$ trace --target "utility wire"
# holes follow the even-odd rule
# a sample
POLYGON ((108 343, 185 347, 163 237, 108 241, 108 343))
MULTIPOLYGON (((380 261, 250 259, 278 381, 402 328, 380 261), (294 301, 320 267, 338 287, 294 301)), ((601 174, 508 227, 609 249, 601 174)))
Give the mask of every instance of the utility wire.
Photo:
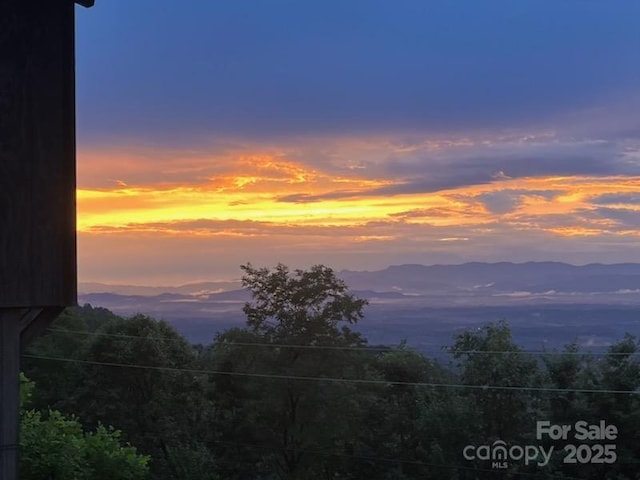
POLYGON ((111 362, 103 362, 69 358, 54 357, 26 354, 21 357, 34 359, 116 367, 123 368, 131 368, 194 374, 231 376, 303 381, 313 381, 335 383, 344 383, 387 386, 392 385, 398 385, 418 387, 443 388, 453 388, 486 391, 490 390, 543 392, 556 393, 578 393, 611 394, 640 395, 640 390, 581 389, 566 389, 547 387, 476 385, 418 382, 365 379, 353 379, 345 378, 285 375, 245 372, 237 372, 157 366, 111 362))
MULTIPOLYGON (((640 356, 640 352, 595 352, 591 351, 575 352, 532 350, 463 350, 453 351, 451 346, 442 346, 440 350, 423 350, 418 347, 411 347, 413 351, 430 353, 469 354, 480 354, 503 355, 515 354, 532 355, 565 355, 582 356, 587 355, 610 356, 640 356)), ((370 352, 379 351, 383 352, 404 351, 402 345, 376 346, 342 346, 269 343, 235 342, 220 341, 211 345, 256 347, 269 348, 289 348, 323 350, 337 350, 370 352)), ((103 332, 93 332, 53 328, 47 328, 53 333, 66 333, 80 335, 140 339, 158 341, 165 341, 186 342, 181 338, 172 338, 152 336, 140 336, 124 334, 114 334, 103 332)))

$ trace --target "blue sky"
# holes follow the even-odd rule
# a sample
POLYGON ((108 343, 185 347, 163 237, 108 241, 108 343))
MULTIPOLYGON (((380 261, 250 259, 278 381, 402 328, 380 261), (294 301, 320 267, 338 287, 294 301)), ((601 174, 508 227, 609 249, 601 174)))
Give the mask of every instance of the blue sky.
POLYGON ((640 79, 640 1, 519 0, 401 1, 362 0, 290 1, 278 0, 219 2, 210 1, 140 0, 136 1, 98 0, 95 7, 78 14, 79 110, 86 138, 123 134, 157 139, 159 131, 172 141, 191 141, 194 135, 213 133, 238 136, 291 135, 346 132, 452 130, 486 127, 530 126, 550 121, 559 115, 613 101, 637 89, 640 79))

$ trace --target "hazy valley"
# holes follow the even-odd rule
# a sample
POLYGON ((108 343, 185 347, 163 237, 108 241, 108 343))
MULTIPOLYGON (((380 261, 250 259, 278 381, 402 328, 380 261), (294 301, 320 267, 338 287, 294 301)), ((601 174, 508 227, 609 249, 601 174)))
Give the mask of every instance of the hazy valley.
MULTIPOLYGON (((517 343, 529 349, 553 349, 575 340, 581 345, 597 350, 620 338, 625 332, 638 333, 640 302, 640 264, 593 265, 577 266, 554 262, 532 262, 519 264, 505 263, 470 263, 459 265, 403 265, 372 272, 343 271, 339 273, 356 295, 369 299, 364 318, 358 327, 372 343, 396 344, 404 339, 418 350, 435 354, 445 345, 450 345, 454 334, 467 328, 502 319, 508 319, 517 343)), ((79 303, 105 307, 121 315, 142 313, 167 320, 191 341, 197 343, 210 343, 217 332, 245 323, 242 307, 249 297, 238 281, 196 283, 173 287, 155 287, 90 284, 80 284, 79 303)))

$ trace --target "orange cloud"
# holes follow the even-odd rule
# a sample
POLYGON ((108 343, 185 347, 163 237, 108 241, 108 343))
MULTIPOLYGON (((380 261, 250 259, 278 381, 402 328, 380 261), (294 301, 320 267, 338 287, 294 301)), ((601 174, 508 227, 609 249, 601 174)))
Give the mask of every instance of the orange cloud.
MULTIPOLYGON (((117 274, 116 268, 136 270, 147 279, 147 265, 170 250, 172 257, 156 268, 167 278, 193 279, 193 272, 206 270, 205 257, 234 271, 243 261, 325 262, 339 257, 348 266, 384 266, 395 261, 461 261, 470 259, 549 258, 549 252, 559 252, 555 259, 565 259, 566 254, 582 249, 583 257, 591 261, 593 252, 635 249, 639 234, 635 215, 640 213, 640 176, 589 174, 591 168, 600 172, 600 163, 574 175, 549 174, 563 170, 547 159, 541 174, 531 174, 536 168, 522 160, 511 169, 511 156, 529 148, 554 148, 558 140, 554 133, 542 134, 485 137, 438 138, 412 142, 391 141, 383 139, 311 139, 308 144, 287 147, 234 145, 213 150, 174 151, 128 148, 81 151, 79 157, 78 222, 81 274, 93 279, 104 279, 117 274), (484 149, 481 157, 474 156, 477 148, 484 149)), ((569 148, 565 144, 558 155, 561 160, 569 148)))

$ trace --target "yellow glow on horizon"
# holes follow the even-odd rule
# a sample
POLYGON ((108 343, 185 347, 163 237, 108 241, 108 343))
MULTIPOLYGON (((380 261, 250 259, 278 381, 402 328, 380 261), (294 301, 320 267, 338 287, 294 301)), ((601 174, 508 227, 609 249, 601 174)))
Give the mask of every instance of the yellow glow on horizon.
MULTIPOLYGON (((588 227, 569 220, 576 212, 595 211, 594 199, 603 194, 640 192, 640 177, 601 177, 557 176, 512 178, 502 175, 491 182, 421 193, 401 193, 402 181, 366 175, 367 169, 336 175, 270 154, 251 154, 236 157, 220 167, 219 172, 173 182, 139 182, 115 180, 110 188, 81 188, 77 190, 79 232, 97 235, 107 235, 122 232, 150 232, 171 236, 221 236, 236 237, 261 235, 261 226, 285 227, 291 231, 297 228, 324 227, 338 228, 362 226, 375 222, 400 226, 450 229, 438 240, 442 242, 468 241, 471 229, 479 235, 491 231, 494 225, 508 225, 517 230, 539 230, 559 236, 581 236, 605 233, 617 225, 614 219, 593 217, 588 227), (500 213, 493 213, 482 196, 497 193, 512 199, 513 204, 500 213), (551 215, 562 217, 567 225, 545 226, 545 217, 551 215), (398 193, 386 196, 384 187, 399 186, 398 193), (241 222, 234 226, 223 222, 241 222)), ((397 237, 394 233, 353 234, 353 241, 387 241, 397 237)), ((617 204, 606 207, 638 211, 640 206, 617 204)), ((197 162, 192 161, 188 168, 200 172, 197 162)), ((468 143, 463 138, 455 146, 464 146, 468 143)), ((442 148, 434 142, 433 149, 442 148)))

